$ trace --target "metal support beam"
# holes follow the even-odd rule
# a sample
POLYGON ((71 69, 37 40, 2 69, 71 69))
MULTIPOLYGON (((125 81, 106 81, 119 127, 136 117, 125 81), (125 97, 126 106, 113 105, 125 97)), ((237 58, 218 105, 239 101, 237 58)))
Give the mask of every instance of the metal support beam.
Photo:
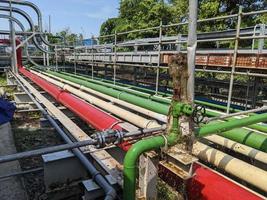
POLYGON ((227 105, 227 114, 231 113, 230 112, 232 96, 234 81, 234 76, 236 64, 237 59, 238 51, 240 36, 240 31, 242 16, 242 7, 239 7, 238 19, 237 23, 237 27, 235 41, 234 55, 232 63, 232 67, 230 79, 229 91, 227 105))

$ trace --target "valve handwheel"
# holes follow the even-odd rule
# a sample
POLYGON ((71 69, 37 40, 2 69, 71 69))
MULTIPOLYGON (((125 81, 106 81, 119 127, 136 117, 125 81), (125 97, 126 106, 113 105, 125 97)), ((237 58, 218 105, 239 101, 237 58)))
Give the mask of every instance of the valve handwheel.
POLYGON ((204 120, 206 113, 206 108, 204 106, 200 105, 196 105, 194 108, 192 115, 193 119, 194 122, 198 124, 202 122, 204 120))

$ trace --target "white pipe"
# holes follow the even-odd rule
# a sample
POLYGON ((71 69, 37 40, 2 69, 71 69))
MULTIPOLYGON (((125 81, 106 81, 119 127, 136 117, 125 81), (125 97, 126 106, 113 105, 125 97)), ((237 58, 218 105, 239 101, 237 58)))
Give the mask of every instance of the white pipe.
POLYGON ((154 120, 149 120, 145 118, 133 113, 119 107, 110 103, 95 97, 73 87, 65 83, 60 82, 42 74, 35 71, 30 71, 33 73, 53 84, 87 101, 90 103, 95 105, 109 112, 110 112, 119 117, 126 120, 135 125, 142 128, 151 128, 160 127, 160 125, 154 120))
POLYGON ((231 174, 237 177, 258 188, 266 192, 267 192, 267 172, 238 159, 224 153, 199 142, 196 142, 193 147, 192 153, 196 156, 202 160, 206 161, 219 168, 224 170, 230 174, 231 174))
POLYGON ((236 152, 247 156, 263 163, 267 164, 267 153, 263 152, 247 146, 233 141, 222 137, 218 135, 209 135, 211 136, 207 136, 204 138, 212 142, 220 145, 227 148, 232 150, 236 152))
POLYGON ((85 91, 100 97, 110 101, 117 104, 124 106, 130 109, 138 112, 151 117, 165 123, 167 122, 167 116, 157 113, 141 107, 137 106, 121 100, 107 95, 96 91, 94 90, 83 86, 63 79, 47 73, 42 73, 48 76, 70 85, 79 89, 80 90, 85 91))
MULTIPOLYGON (((267 191, 267 172, 238 159, 224 153, 199 142, 196 142, 193 146, 192 153, 196 156, 202 160, 206 161, 219 168, 224 170, 229 173, 257 187, 264 191, 267 191)), ((233 150, 241 153, 250 155, 248 150, 258 151, 257 150, 250 148, 246 146, 229 140, 216 135, 208 136, 207 139, 209 139, 228 148, 232 147, 233 150), (225 145, 226 142, 229 145, 225 145), (235 145, 237 148, 233 148, 235 145), (243 150, 240 148, 246 148, 243 150), (241 145, 237 146, 236 145, 241 145)), ((79 93, 80 97, 84 99, 88 99, 94 104, 96 103, 95 99, 100 100, 95 97, 93 98, 89 95, 76 89, 65 84, 48 77, 36 72, 34 73, 50 82, 59 86, 69 91, 74 94, 77 92, 77 94, 79 93)), ((255 159, 266 162, 266 154, 262 152, 258 152, 255 156, 255 159)), ((121 113, 125 115, 121 118, 131 118, 131 116, 125 113, 129 112, 122 109, 121 113)), ((103 105, 106 104, 110 104, 104 101, 101 107, 105 109, 103 105)), ((115 108, 110 110, 112 113, 116 112, 115 108)), ((147 123, 143 123, 147 126, 153 124, 147 123)), ((121 109, 117 107, 116 109, 121 109)))
MULTIPOLYGON (((228 139, 218 135, 212 135, 210 136, 206 136, 205 138, 210 141, 219 145, 223 146, 236 152, 244 155, 261 162, 267 164, 267 153, 263 152, 247 146, 228 139)), ((156 113, 140 107, 109 96, 96 91, 85 87, 80 85, 63 79, 47 73, 43 73, 51 77, 78 88, 84 91, 89 92, 103 98, 131 109, 151 117, 161 121, 162 122, 167 123, 167 116, 156 113)))

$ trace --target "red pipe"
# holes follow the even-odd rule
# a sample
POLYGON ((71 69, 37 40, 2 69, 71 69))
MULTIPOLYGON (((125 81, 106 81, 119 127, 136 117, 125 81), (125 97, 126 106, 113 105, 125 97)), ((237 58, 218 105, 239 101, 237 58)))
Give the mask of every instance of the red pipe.
POLYGON ((100 130, 104 130, 112 128, 112 129, 117 130, 122 130, 122 128, 117 124, 121 121, 91 105, 67 92, 52 84, 32 73, 23 68, 20 68, 19 71, 24 75, 30 79, 44 90, 50 94, 52 96, 59 102, 76 114, 82 119, 93 126, 95 129, 100 130))
MULTIPOLYGON (((218 174, 206 167, 197 164, 194 166, 196 175, 190 180, 187 186, 187 193, 190 200, 214 200, 212 199, 221 200, 261 200, 261 198, 233 182, 218 174)), ((99 130, 104 130, 110 128, 114 124, 119 123, 119 120, 93 106, 78 98, 50 83, 23 68, 18 69, 21 73, 29 78, 52 96, 58 101, 75 113, 84 120, 99 130)), ((163 174, 162 179, 173 179, 166 174, 162 168, 163 174)), ((123 130, 119 125, 115 125, 112 129, 123 130)), ((126 145, 128 149, 131 145, 126 145)), ((122 144, 122 149, 124 146, 122 144)), ((126 148, 123 150, 127 150, 126 148)))
POLYGON ((231 181, 210 169, 198 164, 194 165, 196 175, 190 180, 187 186, 188 190, 187 191, 189 198, 189 200, 206 200, 210 199, 223 200, 263 200, 260 197, 244 188, 232 181, 231 181))

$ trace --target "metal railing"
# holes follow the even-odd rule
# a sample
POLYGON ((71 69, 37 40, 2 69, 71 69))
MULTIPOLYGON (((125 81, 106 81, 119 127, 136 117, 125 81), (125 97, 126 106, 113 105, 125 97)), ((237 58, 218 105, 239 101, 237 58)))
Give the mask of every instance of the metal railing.
MULTIPOLYGON (((114 42, 108 44, 99 44, 91 47, 91 52, 87 53, 82 53, 79 55, 86 56, 90 56, 92 53, 94 58, 91 63, 93 67, 93 65, 97 64, 96 56, 102 53, 95 53, 95 51, 99 51, 104 48, 104 53, 105 57, 107 55, 111 56, 111 61, 101 60, 102 63, 108 64, 113 66, 113 80, 116 85, 116 69, 118 65, 123 66, 129 66, 129 64, 121 63, 117 63, 118 55, 123 54, 117 51, 121 48, 133 47, 135 50, 139 47, 152 46, 157 47, 156 52, 158 56, 158 61, 154 67, 148 64, 143 64, 139 67, 147 67, 149 68, 156 67, 156 82, 155 93, 158 94, 159 83, 159 79, 160 69, 167 67, 161 65, 161 55, 164 50, 162 47, 165 45, 176 45, 176 53, 182 50, 181 45, 185 45, 187 42, 187 37, 183 36, 179 32, 177 36, 173 36, 169 41, 168 38, 164 36, 163 32, 169 28, 173 28, 177 29, 182 26, 188 25, 188 22, 164 25, 161 23, 159 26, 142 29, 133 30, 122 32, 116 32, 113 34, 108 35, 104 35, 97 37, 91 38, 101 40, 109 38, 114 42), (142 39, 119 42, 118 37, 126 36, 133 33, 139 33, 146 32, 149 31, 158 31, 159 38, 150 38, 142 39), (112 53, 106 52, 107 47, 112 49, 112 53), (176 37, 178 39, 173 39, 176 37)), ((235 14, 210 18, 206 19, 201 19, 197 21, 198 25, 205 22, 210 22, 214 21, 227 20, 231 19, 236 21, 236 30, 230 30, 232 34, 223 33, 228 36, 222 36, 216 39, 216 33, 214 38, 207 38, 203 37, 197 40, 198 43, 216 42, 234 42, 233 57, 233 62, 231 63, 231 67, 229 89, 227 111, 229 114, 232 97, 234 81, 234 75, 238 74, 243 75, 254 76, 254 74, 249 72, 236 72, 237 58, 238 53, 239 49, 239 45, 241 40, 253 40, 252 44, 255 45, 255 40, 259 40, 261 45, 258 46, 258 52, 262 52, 264 41, 267 37, 265 30, 261 25, 252 28, 252 31, 244 31, 241 28, 242 18, 253 15, 257 15, 266 14, 267 10, 255 11, 246 13, 242 11, 242 7, 240 7, 239 12, 235 14)), ((215 73, 225 73, 217 70, 203 70, 201 71, 215 73)), ((92 79, 94 73, 92 68, 92 79)), ((259 74, 255 74, 255 76, 260 76, 259 74)), ((264 74, 260 77, 266 77, 264 74)))

